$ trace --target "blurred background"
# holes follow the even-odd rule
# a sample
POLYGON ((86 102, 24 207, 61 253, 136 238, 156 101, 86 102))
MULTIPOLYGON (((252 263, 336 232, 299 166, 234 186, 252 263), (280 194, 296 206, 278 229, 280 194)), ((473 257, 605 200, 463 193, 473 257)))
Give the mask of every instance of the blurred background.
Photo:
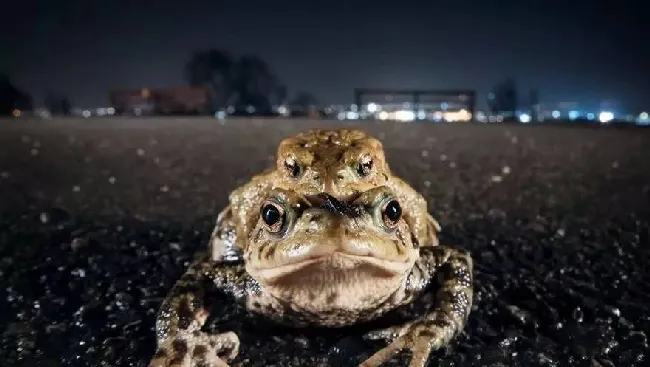
MULTIPOLYGON (((19 1, 0 3, 0 360, 3 366, 146 366, 155 349, 154 321, 161 301, 198 252, 205 249, 216 218, 232 190, 272 164, 281 138, 311 128, 359 128, 382 140, 390 168, 425 196, 430 213, 442 224, 441 243, 471 251, 475 266, 475 300, 467 328, 449 347, 431 354, 430 366, 645 366, 649 359, 650 244, 650 56, 647 3, 639 1, 192 1, 19 1)), ((288 330, 240 315, 236 305, 223 303, 208 322, 208 331, 236 330, 243 344, 235 366, 355 366, 384 344, 363 340, 355 330, 288 330)))
POLYGON ((528 123, 562 120, 589 121, 596 123, 649 123, 647 16, 636 8, 641 2, 594 3, 587 1, 504 1, 497 3, 478 1, 378 2, 254 2, 215 1, 161 2, 101 1, 89 2, 68 0, 46 3, 27 1, 3 5, 1 70, 2 114, 18 116, 83 116, 200 114, 221 117, 236 115, 295 116, 314 115, 328 118, 442 122, 474 121, 488 123, 512 120, 528 123))

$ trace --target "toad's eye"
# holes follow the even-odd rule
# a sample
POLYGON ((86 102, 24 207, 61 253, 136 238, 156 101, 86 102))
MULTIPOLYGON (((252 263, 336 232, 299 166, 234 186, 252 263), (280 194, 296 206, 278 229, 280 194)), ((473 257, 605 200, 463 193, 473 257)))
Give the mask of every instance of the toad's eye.
POLYGON ((273 203, 266 203, 261 209, 261 218, 267 230, 272 233, 277 233, 281 231, 286 221, 286 214, 284 210, 279 206, 273 203))
POLYGON ((284 165, 285 168, 291 177, 296 178, 298 178, 302 172, 301 166, 298 163, 295 158, 291 157, 290 157, 285 160, 284 165))
POLYGON ((357 167, 357 173, 360 177, 364 177, 369 176, 371 172, 373 167, 373 161, 371 157, 369 156, 364 156, 360 161, 357 167))
POLYGON ((402 213, 401 207, 398 201, 393 199, 388 202, 382 209, 382 218, 385 225, 389 228, 394 228, 401 217, 402 213))

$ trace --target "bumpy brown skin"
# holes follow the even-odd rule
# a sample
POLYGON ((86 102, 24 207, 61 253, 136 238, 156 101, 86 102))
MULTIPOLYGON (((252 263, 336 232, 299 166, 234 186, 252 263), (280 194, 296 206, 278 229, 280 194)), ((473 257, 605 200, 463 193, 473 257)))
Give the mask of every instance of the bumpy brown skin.
POLYGON ((271 191, 263 207, 271 206, 281 213, 278 220, 269 224, 260 213, 255 225, 248 234, 242 262, 216 262, 208 254, 196 261, 176 284, 162 305, 156 324, 158 347, 150 366, 226 366, 225 362, 216 355, 228 360, 238 354, 239 340, 233 332, 211 335, 200 330, 213 306, 204 304, 206 291, 219 290, 244 303, 248 309, 278 322, 298 326, 312 325, 338 327, 378 318, 387 312, 405 305, 428 292, 435 292, 435 301, 425 315, 406 324, 374 332, 370 336, 393 340, 390 344, 365 361, 361 366, 377 366, 388 360, 399 350, 409 349, 413 354, 410 366, 425 366, 430 352, 445 345, 465 327, 473 299, 472 261, 468 253, 443 246, 419 247, 413 236, 411 227, 403 217, 390 216, 388 208, 397 196, 389 187, 378 187, 366 191, 349 203, 341 202, 329 195, 307 198, 292 191, 277 189, 271 191))
POLYGON ((405 219, 413 230, 416 241, 422 246, 438 246, 437 232, 441 229, 436 220, 428 213, 426 200, 406 182, 391 173, 385 158, 383 147, 380 141, 359 130, 322 130, 314 129, 283 139, 278 147, 276 167, 268 170, 252 178, 250 182, 234 190, 229 197, 230 204, 219 215, 213 234, 213 259, 234 258, 241 255, 241 250, 245 245, 246 235, 256 223, 256 216, 250 214, 259 212, 259 207, 272 189, 277 188, 294 191, 300 195, 307 196, 326 193, 340 200, 345 201, 371 188, 382 186, 387 186, 391 188, 402 205, 405 219))

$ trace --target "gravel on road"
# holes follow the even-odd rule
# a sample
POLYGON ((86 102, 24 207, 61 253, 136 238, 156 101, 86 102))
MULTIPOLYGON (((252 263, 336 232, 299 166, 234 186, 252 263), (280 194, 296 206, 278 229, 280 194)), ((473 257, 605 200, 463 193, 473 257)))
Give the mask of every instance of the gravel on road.
MULTIPOLYGON (((643 366, 649 360, 648 333, 650 329, 650 129, 634 128, 498 125, 453 125, 293 120, 178 118, 110 119, 0 120, 0 358, 3 366, 145 366, 154 351, 154 319, 161 301, 198 251, 204 250, 217 214, 226 203, 228 192, 274 162, 277 145, 282 137, 313 127, 359 127, 379 138, 384 144, 389 165, 427 198, 430 211, 444 227, 440 243, 470 250, 475 262, 475 300, 466 331, 446 349, 432 353, 431 366, 643 366)), ((384 344, 363 340, 359 330, 290 330, 248 316, 235 304, 227 304, 209 323, 210 331, 233 330, 239 334, 243 347, 233 366, 354 366, 384 344)))

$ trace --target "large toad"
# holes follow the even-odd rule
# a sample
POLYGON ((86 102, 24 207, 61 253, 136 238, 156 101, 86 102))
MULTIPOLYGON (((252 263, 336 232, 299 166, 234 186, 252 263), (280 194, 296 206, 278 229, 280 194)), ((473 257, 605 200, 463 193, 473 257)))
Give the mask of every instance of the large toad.
POLYGON ((316 195, 326 193, 339 200, 345 201, 371 188, 382 186, 389 186, 404 209, 403 217, 411 228, 419 246, 434 246, 438 244, 437 234, 440 230, 439 223, 428 213, 426 200, 405 181, 391 173, 385 158, 383 147, 381 142, 362 131, 353 129, 331 130, 313 129, 281 140, 277 153, 276 166, 254 177, 247 183, 233 191, 229 197, 229 205, 220 213, 211 239, 214 259, 233 259, 241 257, 241 249, 245 246, 246 236, 255 224, 257 219, 252 213, 257 213, 260 206, 272 189, 277 188, 293 191, 304 196, 316 195))
POLYGON ((176 284, 163 303, 156 324, 158 347, 150 366, 226 366, 225 360, 238 355, 239 339, 235 333, 209 334, 200 330, 214 305, 206 304, 208 291, 219 290, 242 302, 250 312, 261 314, 275 321, 297 327, 308 326, 339 327, 375 319, 392 310, 405 306, 424 294, 433 293, 436 299, 422 317, 394 327, 371 333, 391 342, 364 362, 361 366, 378 366, 400 350, 407 349, 412 352, 411 366, 424 366, 431 351, 444 346, 464 328, 472 304, 472 260, 467 252, 443 246, 420 246, 414 239, 413 227, 403 217, 403 204, 393 189, 379 185, 341 202, 329 194, 303 196, 291 190, 272 189, 250 220, 253 224, 245 235, 242 262, 214 261, 209 254, 197 260, 176 284))

